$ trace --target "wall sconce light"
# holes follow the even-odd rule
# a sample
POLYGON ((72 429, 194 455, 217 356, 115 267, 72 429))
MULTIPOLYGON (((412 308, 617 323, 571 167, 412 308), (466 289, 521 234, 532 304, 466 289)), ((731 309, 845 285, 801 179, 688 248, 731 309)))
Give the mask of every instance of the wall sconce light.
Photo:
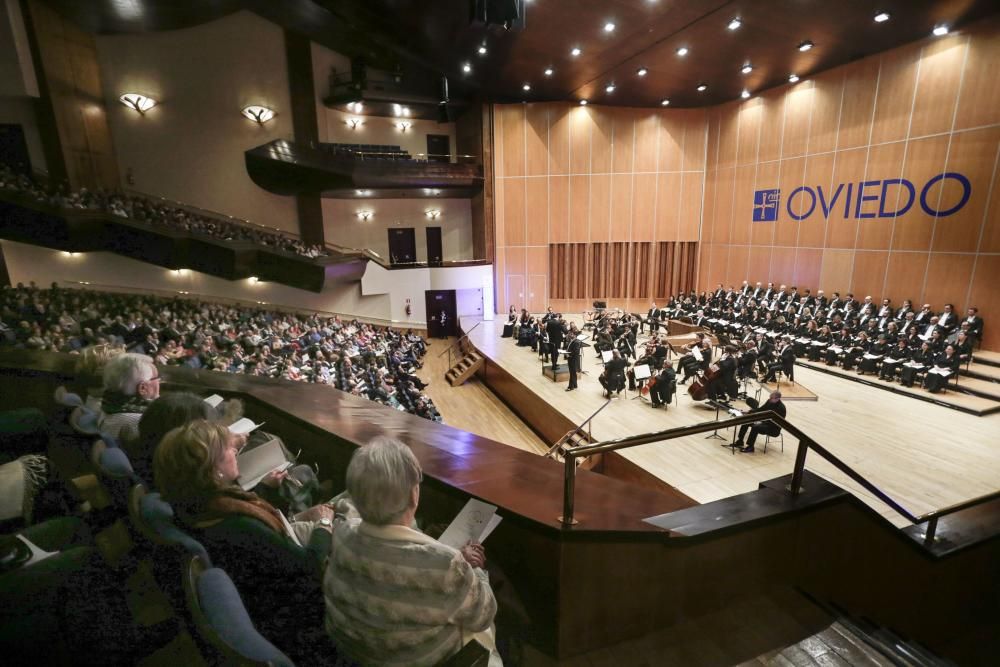
POLYGON ((373 212, 369 210, 359 210, 356 214, 357 218, 362 221, 366 222, 370 220, 373 214, 373 212))
POLYGON ((371 195, 371 191, 366 189, 359 189, 355 191, 358 196, 369 196, 371 195))
POLYGON ((260 124, 265 123, 273 118, 275 113, 272 109, 258 105, 251 105, 242 109, 241 113, 247 118, 260 124))
POLYGON ((258 277, 254 276, 250 276, 248 279, 248 282, 253 285, 258 283, 261 282, 258 277))
POLYGON ((406 132, 412 125, 412 123, 408 121, 400 121, 396 123, 396 127, 402 132, 406 132))
POLYGON ((75 252, 66 251, 62 251, 62 254, 64 257, 73 258, 79 257, 81 253, 75 252))
POLYGON ((441 214, 441 211, 436 209, 430 209, 425 212, 426 217, 430 219, 435 220, 439 218, 441 214))
POLYGON ((179 268, 172 271, 172 273, 176 276, 184 276, 188 274, 188 269, 183 268, 179 268))
POLYGON ((364 120, 360 118, 350 118, 345 121, 348 126, 352 131, 356 129, 364 124, 364 120))
POLYGON ((142 114, 143 114, 157 104, 157 101, 150 97, 137 93, 124 93, 119 97, 119 101, 126 106, 142 114))
POLYGON ((362 102, 351 102, 347 104, 347 109, 352 112, 357 113, 361 113, 364 107, 362 102))

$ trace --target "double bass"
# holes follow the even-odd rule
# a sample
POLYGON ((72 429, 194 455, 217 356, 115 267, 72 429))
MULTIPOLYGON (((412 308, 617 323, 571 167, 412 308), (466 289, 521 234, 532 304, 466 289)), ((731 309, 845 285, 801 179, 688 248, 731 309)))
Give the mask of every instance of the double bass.
POLYGON ((688 392, 694 401, 702 401, 708 399, 708 394, 707 389, 709 385, 719 374, 719 367, 715 364, 711 364, 704 374, 700 375, 694 377, 691 384, 688 388, 688 392))

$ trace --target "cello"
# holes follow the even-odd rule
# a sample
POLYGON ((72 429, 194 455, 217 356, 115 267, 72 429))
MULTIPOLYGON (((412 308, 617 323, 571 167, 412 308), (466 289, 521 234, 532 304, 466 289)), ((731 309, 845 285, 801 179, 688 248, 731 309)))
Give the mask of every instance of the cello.
POLYGON ((688 392, 694 401, 702 401, 708 399, 708 385, 719 375, 719 367, 715 364, 711 364, 704 374, 696 376, 688 388, 688 392))

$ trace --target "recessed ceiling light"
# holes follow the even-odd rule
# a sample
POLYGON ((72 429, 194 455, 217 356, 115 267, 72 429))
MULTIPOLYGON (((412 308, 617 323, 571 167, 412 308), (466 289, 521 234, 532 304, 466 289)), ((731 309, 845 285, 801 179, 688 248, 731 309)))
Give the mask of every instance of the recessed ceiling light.
POLYGON ((551 76, 554 72, 554 70, 550 67, 544 70, 545 77, 546 76, 551 76))
POLYGON ((933 35, 938 36, 942 36, 948 34, 950 28, 945 24, 940 24, 935 26, 933 30, 933 35))
POLYGON ((578 103, 582 106, 586 106, 588 104, 588 100, 584 99, 583 99, 578 103))
POLYGON ((741 94, 741 98, 746 99, 750 98, 750 93, 748 90, 744 89, 741 94))
POLYGON ((579 47, 573 47, 571 50, 571 56, 575 57, 580 55, 582 51, 579 47))
POLYGON ((791 83, 795 83, 799 81, 799 76, 793 73, 789 76, 788 81, 791 83))
POLYGON ((487 49, 485 45, 481 45, 478 49, 479 56, 480 55, 486 55, 487 53, 487 49))
POLYGON ((529 91, 532 89, 531 88, 530 84, 526 83, 522 86, 523 91, 529 91))
POLYGON ((798 46, 798 50, 801 52, 805 52, 810 50, 815 44, 807 39, 798 46))
POLYGON ((664 99, 662 100, 661 101, 661 106, 667 106, 670 104, 670 100, 668 99, 664 99))
POLYGON ((742 74, 748 74, 753 71, 753 66, 749 63, 745 63, 741 69, 742 74))
POLYGON ((740 17, 735 17, 728 23, 727 28, 731 31, 735 30, 741 27, 742 23, 740 17))
POLYGON ((643 77, 647 75, 648 71, 648 69, 644 67, 640 67, 637 71, 637 75, 641 77, 643 77))
POLYGON ((613 93, 616 87, 614 83, 610 83, 612 84, 607 85, 605 90, 608 94, 613 93))
POLYGON ((471 66, 469 63, 465 63, 462 67, 463 72, 467 73, 471 72, 471 66))
POLYGON ((676 50, 676 54, 681 57, 683 57, 687 55, 689 51, 688 47, 684 46, 681 47, 680 47, 676 50))
POLYGON ((700 92, 704 92, 708 89, 706 84, 701 84, 697 86, 697 91, 700 92))
POLYGON ((608 33, 612 32, 614 31, 616 27, 615 23, 609 21, 605 23, 604 27, 604 31, 608 33))
POLYGON ((884 22, 889 20, 890 14, 881 10, 880 12, 876 13, 874 17, 874 21, 879 23, 884 22))

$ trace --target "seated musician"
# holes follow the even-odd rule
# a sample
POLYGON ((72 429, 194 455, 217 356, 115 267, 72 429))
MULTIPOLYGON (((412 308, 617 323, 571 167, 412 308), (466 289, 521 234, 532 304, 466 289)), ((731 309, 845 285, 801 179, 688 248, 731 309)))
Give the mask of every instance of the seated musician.
POLYGON ((756 346, 756 342, 751 339, 744 344, 744 350, 738 360, 738 377, 742 379, 749 377, 757 377, 754 370, 757 360, 758 352, 756 346))
MULTIPOLYGON (((658 363, 662 365, 662 358, 657 359, 655 355, 657 348, 662 348, 665 356, 666 348, 659 343, 657 334, 653 334, 653 336, 646 344, 642 356, 635 361, 634 366, 648 365, 652 371, 661 367, 658 363)), ((634 369, 630 368, 627 372, 628 384, 630 392, 636 390, 634 369)))
POLYGON ((533 350, 536 349, 539 332, 539 328, 536 321, 533 317, 529 317, 527 321, 522 322, 518 335, 517 346, 530 346, 533 350))
POLYGON ((705 335, 697 332, 695 341, 684 346, 684 352, 678 362, 678 373, 683 372, 683 376, 679 384, 684 385, 688 379, 696 375, 707 367, 706 362, 710 361, 710 354, 706 355, 704 352, 705 335))
POLYGON ((650 395, 652 407, 657 408, 669 404, 673 399, 674 394, 676 390, 676 376, 672 367, 669 364, 664 366, 658 375, 654 376, 656 381, 650 388, 650 395))
POLYGON ((926 372, 931 366, 934 360, 935 355, 928 342, 923 340, 919 349, 914 350, 910 357, 909 361, 901 367, 900 376, 900 383, 906 387, 912 387, 916 380, 918 375, 926 372))
MULTIPOLYGON (((760 433, 774 437, 780 434, 780 426, 768 421, 763 421, 741 426, 735 444, 740 447, 741 453, 753 453, 756 439, 760 433), (746 436, 749 429, 749 437, 746 436)), ((773 411, 781 417, 786 417, 786 407, 781 400, 781 391, 775 391, 770 394, 768 401, 758 406, 754 405, 755 401, 751 398, 746 401, 751 407, 750 414, 767 411, 773 411)))
POLYGON ((934 360, 933 365, 926 373, 924 379, 924 387, 932 393, 937 393, 946 386, 951 377, 958 372, 960 365, 960 360, 953 345, 948 345, 943 353, 939 354, 934 360))
POLYGON ((611 351, 614 347, 614 340, 612 336, 612 331, 609 323, 606 323, 598 332, 594 346, 596 352, 599 358, 602 351, 611 351))
POLYGON ((908 347, 906 339, 899 338, 895 347, 888 351, 882 362, 879 374, 879 378, 890 382, 895 380, 896 375, 903 363, 909 360, 911 356, 911 351, 908 347))
POLYGON ((736 357, 737 348, 732 345, 727 345, 716 365, 717 369, 715 376, 709 384, 707 390, 709 399, 716 401, 726 402, 727 397, 734 398, 739 394, 739 388, 736 378, 738 363, 736 357))
POLYGON ((791 381, 794 377, 794 365, 796 357, 793 345, 788 337, 784 337, 779 340, 777 351, 776 358, 768 364, 768 371, 764 381, 767 382, 775 382, 777 371, 781 371, 791 381))
POLYGON ((620 393, 625 386, 625 374, 626 362, 618 351, 614 349, 612 359, 605 364, 603 373, 599 376, 599 380, 606 393, 609 399, 612 392, 620 393))
POLYGON ((658 333, 660 324, 661 312, 654 301, 647 313, 646 319, 641 322, 639 328, 639 333, 641 333, 644 325, 648 325, 651 333, 654 334, 658 333))

